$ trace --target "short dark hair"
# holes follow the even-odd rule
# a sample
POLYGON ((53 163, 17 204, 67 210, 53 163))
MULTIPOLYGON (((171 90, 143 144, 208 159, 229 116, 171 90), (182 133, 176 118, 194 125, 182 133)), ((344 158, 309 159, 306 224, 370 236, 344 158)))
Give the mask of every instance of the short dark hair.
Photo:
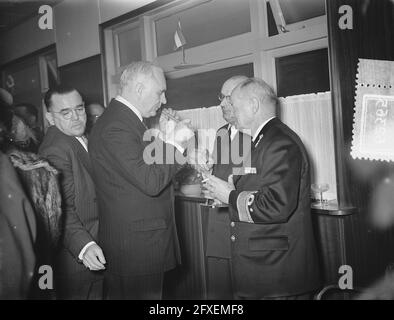
POLYGON ((61 95, 70 93, 76 91, 78 92, 77 89, 71 86, 65 85, 58 85, 58 86, 51 88, 45 93, 44 99, 44 103, 46 107, 47 111, 50 111, 51 105, 51 100, 53 95, 57 94, 61 95))

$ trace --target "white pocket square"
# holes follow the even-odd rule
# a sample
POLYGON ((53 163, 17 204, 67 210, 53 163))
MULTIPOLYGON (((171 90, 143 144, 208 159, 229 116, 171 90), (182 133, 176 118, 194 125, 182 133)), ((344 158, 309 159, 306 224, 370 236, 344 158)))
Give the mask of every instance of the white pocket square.
POLYGON ((254 167, 245 167, 245 174, 255 174, 257 173, 257 169, 254 167))

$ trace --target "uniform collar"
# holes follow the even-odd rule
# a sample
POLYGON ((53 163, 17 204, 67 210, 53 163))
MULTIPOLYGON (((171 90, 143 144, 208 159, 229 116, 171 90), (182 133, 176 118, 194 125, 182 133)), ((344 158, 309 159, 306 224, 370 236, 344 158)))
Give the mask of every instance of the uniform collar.
POLYGON ((255 143, 258 138, 261 139, 263 134, 265 130, 263 130, 266 125, 273 119, 277 117, 275 116, 272 117, 268 119, 260 125, 255 133, 254 133, 252 142, 255 143))

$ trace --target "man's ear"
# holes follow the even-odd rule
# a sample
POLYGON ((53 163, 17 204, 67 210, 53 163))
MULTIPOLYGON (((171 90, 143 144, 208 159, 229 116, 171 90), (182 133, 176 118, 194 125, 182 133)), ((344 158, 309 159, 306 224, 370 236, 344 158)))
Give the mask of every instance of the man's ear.
POLYGON ((48 121, 50 125, 54 125, 54 121, 52 113, 48 112, 46 112, 45 115, 46 120, 48 121))
POLYGON ((255 97, 254 96, 251 100, 251 103, 253 114, 257 114, 259 110, 260 106, 260 101, 255 97))
POLYGON ((134 90, 136 91, 138 97, 141 98, 143 96, 145 88, 144 84, 140 82, 136 83, 134 90))

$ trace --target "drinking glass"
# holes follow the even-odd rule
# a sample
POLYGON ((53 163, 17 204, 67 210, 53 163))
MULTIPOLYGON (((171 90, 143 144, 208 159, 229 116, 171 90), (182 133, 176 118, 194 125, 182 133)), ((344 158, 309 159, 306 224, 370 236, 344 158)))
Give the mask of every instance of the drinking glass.
POLYGON ((320 197, 319 202, 321 206, 323 206, 325 202, 324 203, 323 197, 323 193, 329 190, 329 184, 327 183, 316 183, 311 185, 311 188, 314 193, 319 193, 320 195, 320 197))

